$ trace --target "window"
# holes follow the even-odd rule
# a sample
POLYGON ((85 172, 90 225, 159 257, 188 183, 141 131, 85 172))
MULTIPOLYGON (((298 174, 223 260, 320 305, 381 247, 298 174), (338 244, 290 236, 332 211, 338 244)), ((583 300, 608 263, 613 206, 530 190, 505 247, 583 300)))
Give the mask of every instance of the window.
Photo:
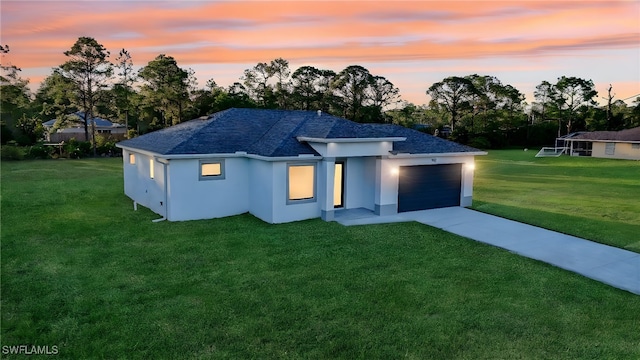
POLYGON ((630 146, 632 146, 632 149, 640 149, 640 143, 634 143, 630 146))
POLYGON ((288 190, 288 201, 297 202, 306 200, 309 201, 313 201, 315 197, 315 164, 305 164, 303 165, 289 165, 288 168, 287 180, 288 190))
POLYGON ((199 166, 199 180, 205 180, 224 179, 224 160, 208 160, 204 161, 200 161, 199 166))
POLYGON ((154 164, 155 162, 153 158, 151 159, 150 160, 150 178, 153 179, 154 179, 154 164))
POLYGON ((605 155, 614 155, 615 153, 615 143, 605 143, 605 155))
POLYGON ((135 154, 129 154, 129 162, 131 165, 135 165, 136 161, 136 159, 135 154))

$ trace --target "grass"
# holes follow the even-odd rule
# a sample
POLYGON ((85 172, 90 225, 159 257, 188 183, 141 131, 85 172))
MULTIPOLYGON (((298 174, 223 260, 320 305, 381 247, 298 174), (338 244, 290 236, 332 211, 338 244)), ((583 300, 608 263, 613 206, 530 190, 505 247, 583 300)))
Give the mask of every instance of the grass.
POLYGON ((350 227, 314 220, 271 226, 249 215, 205 221, 151 223, 158 216, 143 208, 134 213, 131 202, 122 193, 121 164, 117 159, 2 162, 1 263, 2 316, 1 345, 58 345, 60 358, 179 358, 202 359, 208 358, 467 359, 519 358, 524 359, 639 359, 640 297, 553 267, 416 223, 350 227))
POLYGON ((489 156, 477 157, 476 176, 474 186, 474 209, 629 250, 640 253, 640 161, 620 160, 564 156, 558 157, 534 158, 535 151, 503 150, 489 152, 489 156))

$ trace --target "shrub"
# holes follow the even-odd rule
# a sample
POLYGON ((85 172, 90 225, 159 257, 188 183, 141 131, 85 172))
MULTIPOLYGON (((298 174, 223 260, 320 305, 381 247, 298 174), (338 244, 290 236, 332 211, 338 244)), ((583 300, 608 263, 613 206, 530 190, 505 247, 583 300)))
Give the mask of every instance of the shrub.
POLYGON ((0 158, 3 160, 20 160, 24 159, 24 150, 21 148, 16 146, 10 145, 5 145, 0 148, 0 158))
POLYGON ((90 156, 92 152, 92 147, 90 142, 80 141, 75 140, 77 139, 71 138, 64 146, 64 156, 77 159, 78 158, 90 156))
POLYGON ((45 146, 42 144, 37 144, 32 146, 27 150, 26 157, 30 159, 47 159, 51 158, 53 153, 59 149, 56 147, 49 146, 45 146))

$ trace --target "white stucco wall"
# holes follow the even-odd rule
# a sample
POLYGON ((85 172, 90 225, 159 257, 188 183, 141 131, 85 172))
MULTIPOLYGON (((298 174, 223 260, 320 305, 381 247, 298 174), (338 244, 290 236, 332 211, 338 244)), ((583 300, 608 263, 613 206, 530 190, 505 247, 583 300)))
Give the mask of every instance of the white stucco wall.
POLYGON ((135 164, 129 164, 129 156, 132 152, 123 149, 123 170, 125 194, 133 200, 162 216, 165 215, 167 203, 164 197, 164 164, 158 162, 153 157, 134 152, 135 160, 135 164), (154 179, 150 177, 150 159, 154 159, 154 179))
POLYGON ((357 157, 346 159, 345 164, 345 209, 358 208, 364 208, 374 210, 375 189, 376 179, 376 161, 375 157, 357 157))
POLYGON ((268 223, 273 223, 273 213, 274 209, 273 204, 273 187, 274 182, 273 167, 271 162, 254 159, 249 159, 249 196, 250 204, 249 211, 250 213, 268 223))
POLYGON ((339 142, 319 143, 309 142, 309 145, 313 147, 316 151, 324 157, 331 157, 335 158, 340 157, 380 156, 388 155, 393 147, 393 142, 389 141, 372 141, 370 142, 356 142, 352 143, 344 142, 339 142))
POLYGON ((175 159, 169 160, 168 171, 169 184, 168 188, 169 206, 168 221, 178 221, 217 218, 241 214, 249 211, 249 159, 238 157, 215 159, 224 161, 224 179, 200 180, 200 161, 196 159, 175 159))
MULTIPOLYGON (((281 223, 316 218, 320 217, 320 206, 318 193, 319 191, 318 187, 320 172, 320 166, 316 163, 316 195, 315 200, 310 202, 287 203, 287 164, 294 164, 294 161, 284 162, 272 162, 273 172, 273 212, 272 223, 281 223)), ((301 160, 300 163, 314 163, 311 161, 307 161, 301 160)))
POLYGON ((334 161, 345 161, 345 209, 366 208, 385 214, 397 213, 398 187, 398 175, 396 171, 400 166, 462 163, 462 179, 461 206, 470 206, 473 190, 474 169, 466 165, 474 163, 474 156, 406 157, 365 157, 327 158, 322 161, 306 159, 273 162, 247 157, 224 157, 224 179, 214 180, 200 180, 199 172, 200 164, 199 159, 175 159, 154 161, 154 179, 149 176, 149 162, 153 157, 147 154, 135 153, 136 165, 129 164, 129 150, 123 149, 124 190, 126 195, 135 201, 172 221, 217 218, 248 212, 269 223, 282 223, 321 217, 322 211, 333 211, 333 186, 326 183, 333 180, 334 161), (292 202, 287 200, 287 165, 296 163, 316 163, 316 182, 315 199, 311 201, 292 202), (168 180, 166 190, 168 201, 164 198, 165 190, 165 165, 168 180))

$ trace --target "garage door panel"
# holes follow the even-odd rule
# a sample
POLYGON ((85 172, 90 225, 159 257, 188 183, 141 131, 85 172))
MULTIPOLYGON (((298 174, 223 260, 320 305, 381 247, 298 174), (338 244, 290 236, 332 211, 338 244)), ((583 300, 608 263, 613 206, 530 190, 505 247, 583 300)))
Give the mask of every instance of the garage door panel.
POLYGON ((444 165, 432 165, 404 166, 400 167, 399 181, 398 185, 398 212, 412 211, 460 205, 461 175, 461 164, 446 164, 444 165))

